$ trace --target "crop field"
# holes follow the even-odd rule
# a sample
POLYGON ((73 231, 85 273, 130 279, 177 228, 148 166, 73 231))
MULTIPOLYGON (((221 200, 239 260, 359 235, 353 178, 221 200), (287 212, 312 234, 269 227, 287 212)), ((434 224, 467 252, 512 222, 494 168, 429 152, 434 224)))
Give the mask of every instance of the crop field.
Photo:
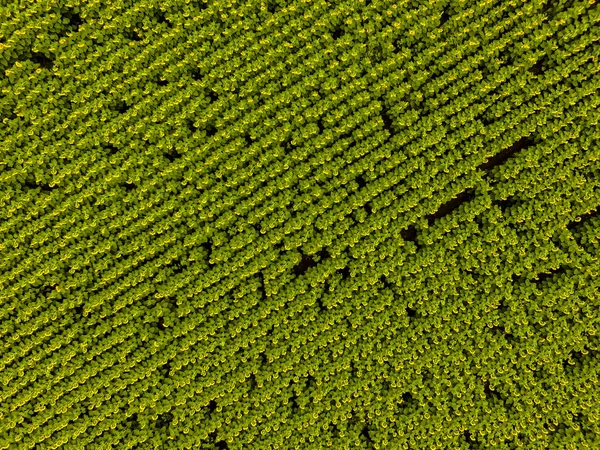
POLYGON ((600 449, 600 8, 597 0, 4 0, 0 2, 0 450, 297 449, 481 450, 600 449))

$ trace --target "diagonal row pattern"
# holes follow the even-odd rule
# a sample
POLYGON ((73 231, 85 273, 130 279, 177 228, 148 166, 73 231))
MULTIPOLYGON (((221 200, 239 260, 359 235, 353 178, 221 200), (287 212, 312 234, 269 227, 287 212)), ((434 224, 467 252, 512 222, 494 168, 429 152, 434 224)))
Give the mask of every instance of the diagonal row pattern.
POLYGON ((598 448, 598 302, 600 178, 599 10, 595 1, 484 0, 472 5, 460 0, 249 1, 177 0, 169 1, 51 2, 9 2, 0 8, 0 309, 0 448, 130 449, 163 448, 247 449, 388 448, 393 449, 598 448))

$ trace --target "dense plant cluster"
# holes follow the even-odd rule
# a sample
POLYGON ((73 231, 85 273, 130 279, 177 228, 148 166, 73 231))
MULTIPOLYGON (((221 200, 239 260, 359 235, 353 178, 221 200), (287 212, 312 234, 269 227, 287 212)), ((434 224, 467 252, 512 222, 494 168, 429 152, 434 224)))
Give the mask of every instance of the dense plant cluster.
POLYGON ((157 1, 7 0, 0 9, 0 449, 353 449, 600 449, 599 355, 600 143, 600 8, 595 0, 341 0, 183 0, 157 1))

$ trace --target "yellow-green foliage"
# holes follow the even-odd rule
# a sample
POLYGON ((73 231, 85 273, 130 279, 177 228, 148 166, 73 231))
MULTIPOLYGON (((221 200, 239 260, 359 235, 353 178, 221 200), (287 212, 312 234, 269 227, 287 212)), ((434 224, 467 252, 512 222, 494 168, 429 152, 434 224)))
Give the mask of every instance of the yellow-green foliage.
POLYGON ((0 449, 412 449, 600 449, 600 403, 598 341, 600 270, 600 126, 600 10, 596 0, 341 0, 139 0, 5 0, 0 9, 0 449))

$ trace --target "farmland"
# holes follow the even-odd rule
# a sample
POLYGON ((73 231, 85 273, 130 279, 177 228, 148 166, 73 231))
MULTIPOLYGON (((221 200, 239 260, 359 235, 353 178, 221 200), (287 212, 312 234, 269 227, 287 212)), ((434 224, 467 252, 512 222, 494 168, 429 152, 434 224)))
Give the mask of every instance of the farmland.
POLYGON ((599 325, 600 321, 600 114, 600 9, 594 0, 424 1, 351 0, 336 2, 317 0, 23 1, 9 0, 0 6, 0 449, 462 449, 600 449, 599 325))

